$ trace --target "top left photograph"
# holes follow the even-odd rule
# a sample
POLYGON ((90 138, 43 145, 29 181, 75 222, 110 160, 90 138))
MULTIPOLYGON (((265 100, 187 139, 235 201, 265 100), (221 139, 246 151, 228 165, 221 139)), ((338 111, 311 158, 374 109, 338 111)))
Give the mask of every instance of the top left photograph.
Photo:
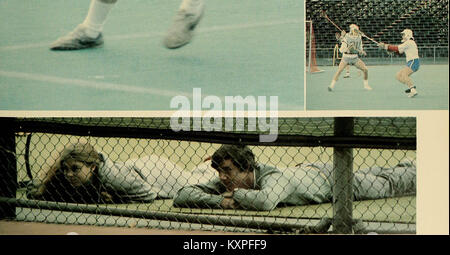
POLYGON ((145 0, 57 0, 24 1, 2 0, 0 7, 0 111, 62 111, 69 110, 92 111, 98 110, 115 111, 142 111, 211 110, 217 111, 240 110, 264 110, 296 111, 304 110, 304 2, 296 0, 247 0, 167 0, 163 1, 145 0))

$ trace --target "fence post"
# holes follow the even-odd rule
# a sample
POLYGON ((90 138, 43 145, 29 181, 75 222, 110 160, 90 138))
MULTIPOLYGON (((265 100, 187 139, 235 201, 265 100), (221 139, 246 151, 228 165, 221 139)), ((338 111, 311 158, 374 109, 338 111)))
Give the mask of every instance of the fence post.
MULTIPOLYGON (((0 118, 0 125, 3 130, 0 134, 0 197, 15 198, 17 189, 17 172, 15 148, 15 133, 13 127, 13 123, 14 119, 10 118, 0 118)), ((4 203, 0 203, 0 219, 14 219, 16 215, 16 206, 12 204, 4 203)))
MULTIPOLYGON (((333 232, 343 234, 348 234, 352 233, 352 227, 353 217, 352 213, 353 207, 352 203, 353 197, 353 149, 349 148, 335 147, 333 155, 333 178, 334 182, 333 189, 333 232)), ((354 119, 351 117, 336 117, 334 120, 334 136, 353 136, 354 124, 354 119)))
MULTIPOLYGON (((308 42, 309 44, 308 55, 309 53, 308 58, 308 72, 311 73, 311 60, 312 44, 312 33, 311 35, 312 27, 312 20, 310 21, 309 36, 309 42, 308 42)), ((307 23, 306 21, 305 23, 307 23)))
POLYGON ((433 46, 433 59, 434 59, 433 63, 436 64, 436 48, 437 47, 433 46))

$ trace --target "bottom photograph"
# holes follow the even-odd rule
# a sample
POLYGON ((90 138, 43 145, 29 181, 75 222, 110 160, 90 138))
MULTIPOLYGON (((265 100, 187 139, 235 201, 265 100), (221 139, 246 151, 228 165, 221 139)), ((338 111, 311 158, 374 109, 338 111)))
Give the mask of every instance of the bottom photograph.
POLYGON ((0 118, 3 131, 0 136, 0 219, 17 224, 41 223, 77 226, 105 226, 144 230, 173 230, 185 233, 238 234, 248 233, 293 235, 304 234, 416 234, 416 117, 350 117, 284 118, 271 119, 270 123, 251 118, 179 119, 157 117, 139 118, 123 117, 67 118, 34 118, 0 118))

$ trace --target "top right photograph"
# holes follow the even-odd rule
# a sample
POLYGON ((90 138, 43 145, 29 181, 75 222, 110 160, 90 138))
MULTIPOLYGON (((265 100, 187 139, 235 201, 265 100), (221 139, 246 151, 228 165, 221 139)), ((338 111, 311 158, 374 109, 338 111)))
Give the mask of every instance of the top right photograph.
POLYGON ((448 110, 448 86, 449 82, 448 51, 448 0, 424 0, 420 1, 388 0, 345 1, 329 0, 306 0, 305 17, 306 45, 305 49, 306 61, 306 110, 448 110))

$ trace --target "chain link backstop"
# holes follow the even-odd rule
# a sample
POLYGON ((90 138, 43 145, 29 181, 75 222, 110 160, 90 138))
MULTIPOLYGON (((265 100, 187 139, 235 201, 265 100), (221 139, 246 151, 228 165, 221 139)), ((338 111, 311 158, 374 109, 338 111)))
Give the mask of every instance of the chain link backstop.
MULTIPOLYGON (((0 118, 4 131, 0 138, 0 218, 53 223, 143 227, 152 228, 247 232, 292 233, 415 233, 416 209, 415 159, 416 155, 416 119, 412 117, 338 117, 334 118, 278 118, 277 140, 270 142, 259 142, 261 132, 248 130, 249 119, 244 120, 244 128, 232 131, 173 131, 169 118, 0 118), (187 187, 201 187, 212 180, 220 180, 219 171, 211 166, 211 157, 223 145, 246 146, 254 155, 257 166, 254 173, 253 186, 233 194, 236 207, 232 209, 214 205, 210 202, 196 203, 194 194, 181 198, 187 187), (79 144, 92 146, 88 158, 74 154, 75 149, 79 144), (273 208, 257 207, 264 191, 267 199, 274 198, 273 208), (280 179, 274 179, 272 173, 278 174, 280 179), (96 175, 89 175, 91 169, 96 175)), ((202 189, 202 196, 219 197, 220 201, 228 194, 202 189)))

